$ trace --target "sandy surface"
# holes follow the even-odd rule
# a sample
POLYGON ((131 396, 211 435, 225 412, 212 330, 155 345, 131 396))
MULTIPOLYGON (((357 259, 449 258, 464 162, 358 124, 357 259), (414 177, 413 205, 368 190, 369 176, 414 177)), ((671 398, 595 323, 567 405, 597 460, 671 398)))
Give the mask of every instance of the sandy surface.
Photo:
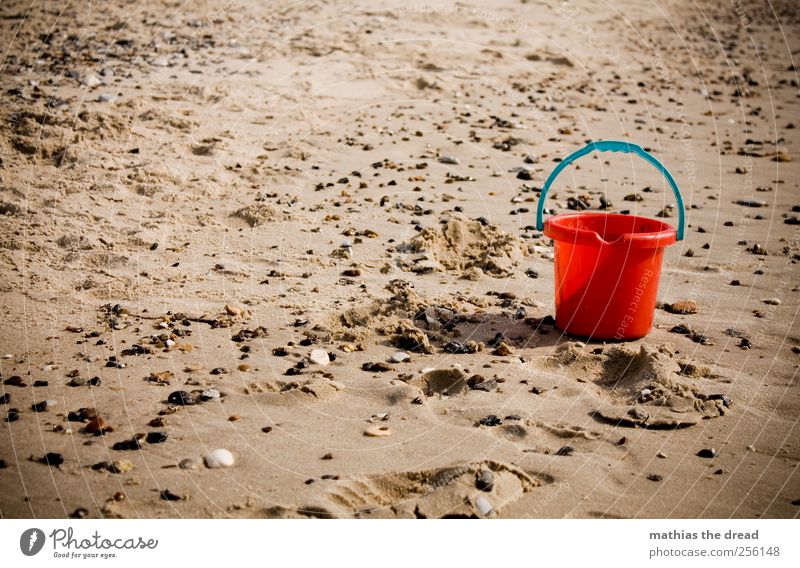
MULTIPOLYGON (((3 3, 0 12, 2 104, 0 108, 0 370, 5 401, 0 439, 0 513, 4 517, 349 517, 798 517, 800 506, 798 270, 798 77, 793 62, 800 44, 796 2, 616 2, 599 10, 595 2, 414 3, 278 2, 233 1, 226 5, 205 2, 3 3), (687 239, 666 251, 659 300, 695 300, 698 312, 680 315, 658 308, 650 336, 630 343, 575 342, 548 323, 554 312, 552 244, 532 227, 538 190, 558 159, 596 139, 628 139, 654 151, 678 179, 687 203, 687 239), (199 460, 218 447, 233 453, 234 467, 210 469, 199 460), (315 348, 336 356, 328 365, 306 362, 315 348), (198 404, 177 406, 175 391, 185 391, 198 404), (390 361, 401 350, 408 361, 390 361)), ((603 195, 615 208, 676 222, 670 190, 646 165, 623 155, 593 155, 560 177, 550 205, 559 213, 581 202, 596 210, 603 195)))

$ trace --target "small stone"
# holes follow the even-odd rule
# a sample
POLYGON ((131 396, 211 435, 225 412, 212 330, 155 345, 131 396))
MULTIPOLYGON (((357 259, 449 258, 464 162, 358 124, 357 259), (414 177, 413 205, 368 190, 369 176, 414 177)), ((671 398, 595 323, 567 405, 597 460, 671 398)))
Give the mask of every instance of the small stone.
POLYGON ((184 406, 185 405, 191 405, 195 403, 194 399, 191 394, 185 391, 174 391, 169 395, 167 400, 171 404, 184 406))
POLYGON ((229 451, 225 449, 217 449, 208 453, 204 458, 205 466, 211 469, 231 467, 235 462, 233 454, 229 451))
POLYGON ((175 501, 184 500, 185 497, 174 493, 168 489, 163 489, 165 490, 160 491, 160 499, 170 501, 175 501))
POLYGON ((505 342, 501 341, 497 347, 492 353, 493 355, 500 356, 508 356, 513 354, 513 349, 505 342))
POLYGON ((71 518, 77 519, 81 519, 85 518, 89 515, 89 511, 86 508, 80 507, 74 510, 69 516, 71 518))
POLYGON ((204 401, 217 400, 221 399, 221 393, 216 389, 213 388, 202 391, 201 397, 204 401))
POLYGON ((179 469, 190 470, 196 470, 200 466, 201 460, 197 458, 184 458, 179 464, 179 469))
POLYGON ((486 492, 491 492, 493 488, 494 478, 492 471, 485 469, 479 471, 475 484, 477 489, 486 492))
POLYGON ((391 429, 387 426, 373 426, 368 428, 364 431, 364 435, 368 437, 387 437, 391 435, 391 429))
POLYGON ((671 313, 684 315, 687 314, 693 314, 697 313, 698 309, 697 303, 693 300, 680 300, 667 305, 666 306, 667 311, 671 313))
POLYGON ((751 199, 741 199, 735 201, 735 204, 739 205, 753 208, 757 208, 766 207, 768 204, 764 201, 757 200, 751 199))
POLYGON ((48 406, 52 404, 54 401, 50 401, 46 400, 38 403, 34 403, 31 408, 35 412, 45 412, 48 408, 48 406))
POLYGON ((394 369, 386 363, 382 362, 367 362, 362 365, 362 369, 366 371, 373 372, 384 372, 391 371, 394 369))
POLYGON ((663 480, 662 476, 658 474, 648 474, 647 479, 655 482, 659 482, 663 480))
POLYGON ((634 407, 628 410, 628 414, 636 420, 645 421, 649 419, 649 413, 643 409, 638 407, 634 407))
POLYGON ((326 453, 319 459, 326 460, 332 460, 333 458, 333 454, 331 453, 326 453))
POLYGON ((696 455, 699 457, 704 458, 714 458, 717 454, 717 450, 713 448, 706 448, 699 450, 696 455))
POLYGON ((133 463, 127 460, 120 460, 118 461, 114 461, 108 468, 109 471, 113 473, 120 474, 126 473, 132 471, 134 467, 133 463))
POLYGON ((656 455, 656 457, 663 459, 666 459, 668 455, 663 452, 658 452, 656 455))
POLYGON ((315 349, 310 352, 309 359, 312 363, 323 366, 330 364, 330 358, 328 352, 322 349, 315 349))
POLYGON ((136 434, 133 438, 117 442, 111 448, 118 451, 132 451, 141 449, 141 441, 146 438, 144 434, 136 434))
POLYGON ((86 425, 85 430, 88 433, 96 435, 101 435, 112 430, 107 423, 102 417, 98 416, 93 419, 86 425))
POLYGON ((64 463, 64 457, 59 453, 51 452, 44 455, 39 461, 44 464, 56 467, 64 463))
POLYGON ((401 363, 409 360, 410 358, 409 354, 401 351, 395 353, 390 356, 390 361, 394 363, 401 363))
POLYGON ((86 87, 91 88, 98 86, 103 83, 96 75, 92 74, 88 74, 83 76, 80 80, 80 84, 86 87))
POLYGON ((478 421, 478 425, 483 426, 492 427, 500 425, 502 421, 498 416, 494 415, 489 415, 482 418, 478 421))
POLYGON ((562 447, 557 450, 555 455, 560 456, 570 456, 574 454, 575 450, 576 449, 571 446, 566 445, 562 447))
POLYGON ((475 500, 475 506, 479 514, 484 517, 490 514, 493 509, 491 504, 488 499, 483 496, 478 496, 475 500))
POLYGON ((242 364, 238 365, 238 370, 241 372, 248 372, 251 370, 251 366, 248 364, 242 364))
POLYGON ((777 298, 768 298, 766 299, 762 299, 762 303, 769 305, 774 305, 776 306, 781 304, 781 300, 777 298))
POLYGON ((149 432, 146 437, 147 443, 151 444, 155 444, 162 443, 166 441, 168 437, 167 433, 163 432, 149 432))
POLYGON ((218 375, 229 374, 229 370, 223 367, 218 367, 211 370, 210 374, 214 375, 218 375))
POLYGON ((460 164, 460 160, 456 157, 447 155, 443 155, 438 158, 438 161, 443 164, 456 165, 460 164))

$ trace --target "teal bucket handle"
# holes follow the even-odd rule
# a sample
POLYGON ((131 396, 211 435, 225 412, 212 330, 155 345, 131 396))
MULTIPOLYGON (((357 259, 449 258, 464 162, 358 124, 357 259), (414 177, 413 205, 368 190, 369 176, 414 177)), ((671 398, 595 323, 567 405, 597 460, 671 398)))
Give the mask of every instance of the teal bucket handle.
POLYGON ((672 189, 677 203, 679 220, 678 219, 677 241, 683 240, 685 225, 685 215, 683 199, 679 189, 673 177, 664 165, 640 146, 629 142, 608 140, 592 142, 563 159, 550 174, 544 184, 537 206, 536 230, 542 231, 544 226, 543 217, 545 201, 551 185, 559 174, 571 163, 595 150, 602 152, 616 152, 633 153, 639 156, 652 165, 663 175, 672 189))

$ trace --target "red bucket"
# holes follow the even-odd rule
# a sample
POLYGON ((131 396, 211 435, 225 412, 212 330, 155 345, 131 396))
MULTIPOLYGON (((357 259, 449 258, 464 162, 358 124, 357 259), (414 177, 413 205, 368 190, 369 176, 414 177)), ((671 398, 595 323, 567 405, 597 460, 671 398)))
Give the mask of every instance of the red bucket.
POLYGON ((659 162, 639 146, 624 142, 602 141, 593 143, 563 160, 549 176, 541 193, 537 210, 537 227, 555 242, 555 290, 556 322, 559 328, 572 335, 589 338, 627 340, 645 337, 652 326, 664 248, 683 238, 684 214, 682 198, 672 176, 659 162), (637 153, 664 174, 672 188, 678 203, 679 226, 677 230, 669 224, 643 217, 619 214, 591 213, 561 214, 542 222, 546 195, 553 180, 568 164, 593 150, 637 153))

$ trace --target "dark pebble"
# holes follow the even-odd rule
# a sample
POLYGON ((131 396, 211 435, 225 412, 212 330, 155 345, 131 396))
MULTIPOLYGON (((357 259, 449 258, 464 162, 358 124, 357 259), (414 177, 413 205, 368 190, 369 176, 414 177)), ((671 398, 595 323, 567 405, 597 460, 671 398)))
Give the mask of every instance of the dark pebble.
POLYGON ((659 482, 663 480, 663 476, 656 474, 648 474, 647 479, 655 482, 659 482))
POLYGON ((481 419, 477 422, 481 426, 487 426, 491 427, 499 425, 502 423, 501 419, 495 415, 489 415, 481 419))
POLYGON ((562 456, 570 456, 574 454, 575 450, 573 447, 569 446, 564 446, 558 449, 555 455, 562 456))
POLYGON ((494 478, 492 471, 485 469, 478 472, 475 484, 476 488, 481 491, 487 492, 491 492, 493 488, 494 478))
POLYGON ((111 447, 115 450, 122 451, 131 451, 141 449, 141 440, 143 436, 139 434, 130 439, 118 442, 117 442, 111 447))
POLYGON ((52 466, 59 466, 64 463, 64 457, 59 453, 52 453, 52 452, 44 455, 39 461, 44 464, 52 466))
POLYGON ((185 391, 173 391, 169 396, 167 400, 170 404, 179 405, 191 405, 195 403, 194 399, 191 394, 185 391))
POLYGON ((42 401, 38 403, 34 403, 31 408, 35 412, 43 412, 47 410, 48 405, 47 401, 42 401))
POLYGON ((183 499, 183 497, 174 493, 168 489, 160 491, 160 497, 162 500, 173 501, 178 501, 183 499))
POLYGON ((385 372, 393 370, 391 366, 386 363, 382 362, 367 362, 362 365, 362 369, 366 371, 373 372, 385 372))
POLYGON ((167 433, 163 432, 149 432, 146 436, 146 442, 150 444, 155 444, 162 443, 166 441, 168 437, 167 433))
POLYGON ((696 455, 699 457, 704 458, 714 458, 717 454, 717 453, 716 449, 712 448, 705 448, 698 451, 696 455))
POLYGON ((87 517, 89 513, 89 511, 85 508, 79 507, 68 516, 71 518, 78 519, 82 519, 87 517))

